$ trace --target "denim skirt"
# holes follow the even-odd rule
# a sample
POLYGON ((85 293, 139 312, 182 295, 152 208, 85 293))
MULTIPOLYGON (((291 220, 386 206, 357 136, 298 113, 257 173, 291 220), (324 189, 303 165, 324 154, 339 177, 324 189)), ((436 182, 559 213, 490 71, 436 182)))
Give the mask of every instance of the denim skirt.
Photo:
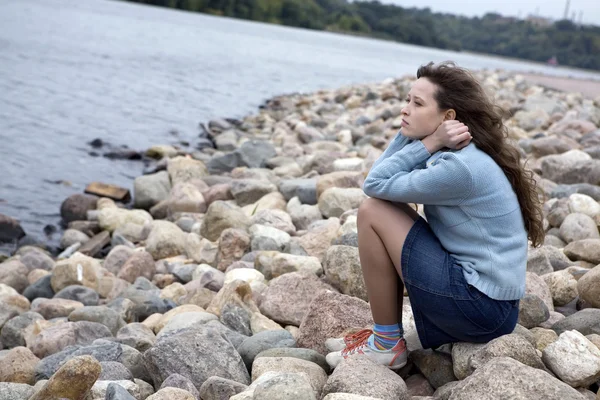
POLYGON ((517 323, 519 310, 519 300, 494 300, 466 282, 462 268, 450 254, 444 249, 424 218, 419 218, 414 224, 406 238, 402 251, 401 260, 403 279, 409 296, 417 330, 423 348, 436 348, 444 344, 458 342, 483 343, 513 331, 517 323))

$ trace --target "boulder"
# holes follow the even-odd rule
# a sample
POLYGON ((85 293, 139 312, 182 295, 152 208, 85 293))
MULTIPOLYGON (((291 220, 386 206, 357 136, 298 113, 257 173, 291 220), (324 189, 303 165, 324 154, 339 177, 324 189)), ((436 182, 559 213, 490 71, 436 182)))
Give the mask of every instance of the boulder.
POLYGON ((84 194, 73 194, 63 201, 60 210, 61 216, 64 222, 68 223, 74 221, 87 219, 87 212, 90 210, 95 210, 97 205, 98 197, 96 196, 84 194))
POLYGON ((409 400, 410 398, 406 384, 401 377, 386 367, 375 363, 366 357, 350 357, 340 363, 328 379, 326 384, 323 389, 323 395, 327 395, 335 393, 347 393, 385 400, 409 400))
POLYGON ((547 346, 543 351, 543 361, 562 381, 574 387, 587 387, 600 379, 600 350, 590 341, 583 335, 576 330, 562 332, 557 340, 547 346))
POLYGON ((196 328, 185 329, 164 337, 157 341, 155 345, 144 353, 144 359, 154 383, 154 387, 160 387, 165 379, 175 372, 189 378, 198 390, 210 376, 218 376, 246 384, 250 381, 248 372, 240 356, 231 343, 216 330, 206 325, 201 325, 196 328), (188 351, 193 348, 193 352, 188 351))
POLYGON ((299 346, 315 350, 322 354, 328 354, 325 345, 326 338, 337 338, 342 336, 349 331, 362 329, 373 324, 372 317, 369 304, 357 298, 337 293, 330 291, 326 291, 316 296, 311 303, 308 311, 301 322, 300 329, 297 339, 299 346))
POLYGON ((171 188, 171 184, 168 172, 166 171, 161 171, 154 174, 144 175, 137 177, 134 181, 134 206, 137 208, 149 209, 158 203, 168 198, 171 188))
POLYGON ((90 356, 80 356, 70 360, 61 367, 44 385, 41 389, 32 396, 29 400, 37 400, 60 399, 64 398, 73 399, 82 399, 92 387, 100 375, 101 371, 100 363, 90 356))
POLYGON ((509 399, 514 400, 525 400, 536 399, 559 400, 569 399, 576 400, 585 400, 586 398, 573 388, 539 369, 525 365, 512 358, 504 357, 499 357, 491 360, 476 371, 470 376, 454 385, 448 400, 494 400, 506 398, 508 389, 510 390, 509 399))
POLYGON ((325 275, 334 287, 342 293, 368 301, 368 297, 366 287, 364 282, 362 270, 358 252, 358 248, 349 246, 340 246, 336 245, 328 248, 325 254, 323 265, 325 275))

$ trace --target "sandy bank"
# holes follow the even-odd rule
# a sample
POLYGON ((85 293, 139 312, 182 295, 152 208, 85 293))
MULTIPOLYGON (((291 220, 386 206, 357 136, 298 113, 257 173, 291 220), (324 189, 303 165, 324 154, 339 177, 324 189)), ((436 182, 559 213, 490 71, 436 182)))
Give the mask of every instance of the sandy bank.
POLYGON ((554 76, 531 74, 521 74, 530 82, 558 90, 570 92, 580 92, 585 96, 591 98, 596 98, 600 96, 600 81, 559 77, 554 76))

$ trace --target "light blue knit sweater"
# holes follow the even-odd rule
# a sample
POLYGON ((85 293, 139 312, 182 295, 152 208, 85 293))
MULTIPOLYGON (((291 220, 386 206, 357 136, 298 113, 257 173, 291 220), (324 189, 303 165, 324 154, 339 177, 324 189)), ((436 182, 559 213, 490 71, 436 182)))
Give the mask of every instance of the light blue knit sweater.
POLYGON ((517 197, 501 168, 484 152, 473 143, 458 151, 440 151, 431 155, 420 140, 405 138, 400 131, 383 154, 374 164, 365 181, 363 189, 368 196, 394 202, 415 203, 423 204, 427 221, 445 249, 453 256, 462 267, 466 281, 493 299, 502 300, 514 300, 523 297, 525 289, 528 241, 525 227, 517 197))

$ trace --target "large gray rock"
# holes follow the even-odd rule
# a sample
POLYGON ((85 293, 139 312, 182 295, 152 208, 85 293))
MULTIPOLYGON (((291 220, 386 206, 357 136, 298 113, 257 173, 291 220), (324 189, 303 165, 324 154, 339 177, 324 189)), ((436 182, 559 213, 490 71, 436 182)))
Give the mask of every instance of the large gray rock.
POLYGON ((302 272, 311 273, 317 275, 321 275, 323 271, 321 263, 318 258, 304 255, 297 255, 280 253, 275 251, 262 251, 255 253, 254 261, 254 268, 263 274, 266 279, 270 280, 288 273, 297 272, 302 272))
POLYGON ((26 289, 29 284, 27 277, 29 271, 25 265, 19 260, 14 259, 0 263, 0 283, 5 284, 15 289, 18 293, 22 293, 26 289))
POLYGON ((567 216, 560 227, 560 236, 568 243, 585 239, 596 239, 600 238, 597 226, 593 219, 587 215, 580 213, 572 213, 567 216))
POLYGON ((455 375, 457 379, 462 380, 469 376, 471 372, 469 366, 469 359, 486 345, 482 343, 473 343, 459 342, 452 345, 452 356, 453 370, 455 375))
POLYGON ((67 322, 51 326, 41 331, 28 346, 37 357, 43 358, 61 351, 69 346, 78 345, 86 345, 90 344, 96 339, 113 337, 110 331, 106 326, 98 323, 86 321, 81 321, 77 322, 67 322))
POLYGON ((213 156, 209 161, 207 165, 208 170, 213 174, 225 172, 229 172, 235 168, 242 166, 241 161, 240 154, 236 152, 231 152, 223 154, 218 153, 213 156))
POLYGON ((283 330, 272 330, 260 332, 248 338, 237 347, 238 352, 242 358, 248 370, 251 370, 253 362, 256 356, 263 351, 274 348, 290 347, 291 348, 296 346, 296 342, 290 332, 283 330))
POLYGON ((63 201, 60 211, 62 219, 67 223, 78 220, 87 220, 87 211, 96 209, 96 204, 99 197, 85 194, 73 194, 63 201))
POLYGON ((134 206, 137 208, 149 209, 161 201, 165 200, 168 198, 171 188, 171 184, 168 172, 166 171, 161 171, 154 174, 145 175, 137 177, 134 181, 134 206))
POLYGON ((554 309, 552 296, 550 290, 547 285, 543 278, 533 272, 526 272, 526 294, 534 295, 542 299, 549 311, 553 311, 554 309))
POLYGON ((294 224, 298 230, 306 230, 314 221, 322 220, 322 215, 317 205, 301 204, 297 196, 288 201, 286 210, 290 215, 294 224))
MULTIPOLYGON (((116 274, 118 278, 130 283, 134 283, 138 277, 143 277, 149 280, 152 279, 156 272, 156 266, 152 254, 146 251, 135 251, 123 264, 119 269, 119 270, 116 274)), ((170 246, 165 243, 156 242, 159 243, 155 249, 157 253, 165 251, 170 252, 175 252, 178 250, 167 250, 162 246, 170 246)))
POLYGON ((527 271, 534 273, 538 275, 542 275, 553 272, 554 270, 551 263, 547 253, 540 249, 533 248, 528 251, 527 271))
POLYGON ((583 156, 591 157, 587 154, 577 150, 572 150, 560 155, 553 155, 542 157, 541 160, 542 177, 557 183, 571 184, 580 183, 587 183, 597 185, 600 183, 600 160, 592 160, 583 156))
POLYGON ((306 179, 296 179, 282 180, 279 184, 279 190, 283 195, 287 202, 294 197, 297 197, 301 204, 313 205, 317 204, 316 185, 316 179, 306 179))
POLYGON ((368 297, 366 287, 364 281, 358 252, 358 248, 349 246, 332 246, 327 249, 323 263, 323 268, 326 276, 333 286, 345 294, 368 301, 368 297))
POLYGON ((575 241, 570 243, 564 248, 564 252, 570 259, 575 261, 580 260, 586 261, 596 265, 600 263, 600 239, 582 239, 584 240, 575 241))
POLYGON ((254 203, 267 194, 277 191, 277 187, 272 183, 268 181, 255 179, 236 179, 232 180, 230 189, 233 196, 239 206, 243 206, 254 203))
POLYGON ((240 208, 223 201, 214 201, 208 208, 200 232, 201 236, 211 241, 218 241, 223 230, 230 228, 236 228, 244 230, 247 230, 251 223, 251 219, 240 208))
POLYGON ((421 349, 410 352, 410 358, 425 377, 433 388, 438 388, 448 383, 457 379, 454 373, 452 359, 451 355, 442 352, 434 351, 430 349, 425 350, 421 349))
POLYGON ((275 148, 271 142, 265 140, 251 139, 244 142, 236 151, 239 155, 240 165, 246 166, 250 168, 261 168, 266 166, 266 161, 276 156, 277 154, 275 148))
POLYGON ((169 216, 179 212, 183 213, 187 212, 192 213, 205 213, 207 207, 205 199, 200 188, 206 186, 190 182, 179 182, 173 186, 168 199, 156 206, 154 210, 156 213, 156 208, 160 209, 163 205, 166 209, 168 217, 169 216))
POLYGON ((19 346, 26 346, 25 336, 28 329, 35 321, 44 319, 40 314, 33 312, 26 312, 11 319, 1 327, 0 340, 5 348, 13 348, 19 346))
POLYGON ((124 390, 127 396, 122 396, 116 397, 116 400, 121 400, 140 399, 142 398, 140 389, 137 384, 130 380, 104 380, 100 379, 95 382, 85 400, 104 400, 108 399, 109 386, 115 385, 124 390))
POLYGON ((326 218, 333 217, 339 217, 346 211, 358 208, 360 205, 367 197, 363 190, 359 188, 343 188, 333 187, 324 191, 320 196, 318 201, 318 205, 321 212, 326 218))
POLYGON ((92 357, 88 355, 72 358, 62 366, 29 400, 37 400, 60 399, 64 398, 73 399, 81 399, 88 393, 98 378, 101 372, 101 367, 99 362, 92 357))
POLYGON ((254 390, 253 399, 258 400, 274 400, 285 399, 308 400, 317 400, 318 398, 313 391, 310 382, 304 374, 292 373, 283 373, 266 380, 258 384, 254 390))
POLYGON ((600 349, 583 335, 575 330, 563 332, 557 340, 547 346, 543 352, 543 361, 562 381, 574 387, 587 387, 600 379, 600 349))
POLYGON ((153 331, 145 325, 141 323, 131 323, 124 326, 117 332, 116 339, 119 343, 125 344, 134 348, 142 353, 154 345, 156 341, 156 337, 153 331))
POLYGON ((251 251, 284 251, 290 244, 291 238, 289 234, 279 229, 263 225, 255 224, 250 227, 249 232, 252 238, 251 245, 251 251))
POLYGON ((0 362, 2 366, 0 369, 0 382, 4 382, 23 383, 33 385, 35 382, 35 375, 34 371, 35 367, 40 360, 28 349, 25 347, 16 347, 15 349, 0 351, 0 362))
POLYGON ((527 294, 520 300, 519 307, 519 318, 518 323, 528 329, 533 328, 546 321, 550 316, 548 308, 544 303, 542 299, 535 295, 527 294))
POLYGON ((308 311, 311 301, 318 295, 324 291, 330 289, 330 286, 322 282, 315 274, 306 272, 291 272, 282 275, 270 281, 268 286, 262 294, 262 299, 259 305, 260 312, 278 323, 299 326, 303 318, 308 311))
POLYGON ((187 377, 193 382, 198 390, 210 376, 219 376, 249 385, 250 377, 241 357, 230 342, 216 330, 205 324, 196 327, 174 332, 161 338, 154 346, 144 353, 144 359, 151 375, 155 387, 160 387, 165 379, 173 373, 178 373, 187 377))
POLYGON ((55 318, 67 317, 74 310, 84 307, 82 303, 76 301, 64 299, 60 299, 36 299, 31 304, 31 310, 40 314, 45 318, 49 320, 55 318))
POLYGON ((75 310, 69 314, 68 319, 73 322, 82 321, 88 321, 100 323, 110 329, 113 335, 116 335, 117 333, 126 323, 118 312, 106 306, 85 306, 85 307, 75 310))
POLYGON ((572 265, 573 263, 564 253, 562 249, 565 245, 561 245, 560 248, 552 245, 545 245, 539 248, 539 250, 546 254, 550 263, 552 267, 555 271, 563 270, 572 265))
POLYGON ((581 298, 595 308, 600 308, 600 266, 596 266, 596 267, 589 271, 584 274, 579 280, 576 288, 581 298))
POLYGON ((55 293, 51 286, 52 274, 48 274, 41 278, 31 285, 24 290, 23 294, 28 300, 32 301, 37 298, 52 298, 55 294, 55 293))
POLYGON ((35 269, 39 269, 47 271, 52 271, 55 265, 54 260, 47 254, 43 250, 33 247, 31 251, 26 252, 25 254, 21 256, 20 261, 27 267, 29 271, 33 271, 35 269))
POLYGON ((74 229, 66 229, 60 241, 60 248, 65 249, 77 243, 83 244, 90 240, 90 237, 84 233, 74 229))
POLYGON ((600 187, 586 183, 577 183, 568 185, 562 184, 558 185, 550 192, 549 197, 552 198, 565 198, 575 193, 579 193, 584 194, 591 197, 596 201, 600 200, 600 187))
POLYGON ((128 346, 113 342, 107 341, 99 341, 87 346, 71 346, 67 347, 62 351, 47 357, 40 361, 36 367, 35 371, 37 380, 48 379, 63 365, 74 357, 85 355, 90 355, 100 362, 117 362, 121 364, 130 371, 134 378, 148 380, 149 376, 143 361, 141 353, 128 346))
POLYGON ((253 215, 252 220, 252 225, 257 224, 272 227, 278 229, 287 233, 291 235, 295 233, 296 229, 293 223, 291 216, 286 212, 282 210, 276 209, 265 209, 259 211, 253 215))
POLYGON ((173 186, 180 182, 189 182, 197 179, 201 179, 208 175, 208 170, 202 161, 182 156, 177 156, 179 157, 169 158, 167 165, 167 171, 173 186))
POLYGON ((262 357, 255 360, 252 366, 252 379, 255 383, 261 376, 270 372, 281 374, 291 373, 304 375, 309 384, 301 385, 310 388, 314 394, 315 398, 319 398, 323 388, 327 380, 327 375, 324 370, 317 365, 311 362, 305 360, 292 358, 266 357, 262 357))
POLYGON ((449 400, 496 400, 500 399, 521 400, 541 399, 554 400, 583 400, 587 399, 576 390, 545 372, 528 366, 508 357, 499 357, 491 360, 476 371, 469 377, 456 384, 452 389, 449 400))
POLYGON ((185 245, 186 235, 178 226, 171 222, 165 221, 154 221, 152 224, 152 230, 146 242, 146 251, 150 253, 155 260, 185 254, 185 245))
POLYGON ((323 355, 315 351, 310 349, 296 348, 289 348, 285 347, 283 348, 273 348, 265 350, 259 353, 255 358, 256 359, 262 357, 284 357, 296 358, 312 362, 319 365, 325 372, 329 372, 330 367, 323 355))
POLYGON ((86 306, 94 306, 98 305, 99 300, 99 296, 97 292, 90 288, 84 286, 78 285, 70 285, 60 291, 54 295, 54 298, 58 298, 72 300, 80 302, 86 306))
POLYGON ((34 387, 27 384, 0 382, 0 392, 2 400, 27 400, 32 396, 34 392, 34 387))
POLYGON ((104 361, 100 362, 102 370, 100 375, 99 380, 109 381, 128 380, 133 380, 133 376, 130 370, 126 368, 123 364, 115 361, 104 361))
POLYGON ((564 306, 577 298, 578 294, 578 289, 577 291, 578 283, 577 281, 569 271, 561 270, 563 271, 557 271, 543 276, 544 281, 546 282, 552 294, 553 301, 556 306, 564 306))
POLYGON ((410 398, 406 384, 401 377, 386 367, 375 363, 368 358, 359 356, 357 357, 350 357, 342 361, 336 368, 329 378, 323 389, 323 395, 327 395, 331 393, 347 393, 365 396, 387 400, 409 400, 410 398))
POLYGON ((176 373, 169 376, 161 385, 160 389, 165 389, 163 388, 170 387, 177 388, 185 390, 192 394, 196 399, 200 399, 198 390, 190 380, 186 377, 182 375, 176 373))
POLYGON ((491 341, 471 357, 469 363, 470 370, 473 371, 483 366, 495 358, 502 357, 509 357, 531 367, 546 370, 545 366, 533 345, 522 336, 518 334, 507 334, 491 341))
POLYGON ((577 312, 555 323, 551 328, 559 335, 564 332, 570 330, 578 330, 582 335, 596 334, 600 334, 600 310, 598 309, 589 308, 577 312))
POLYGON ((215 376, 212 376, 206 380, 199 390, 200 398, 204 400, 228 400, 233 396, 246 390, 248 386, 234 381, 232 380, 215 376))
POLYGON ((139 277, 133 285, 128 288, 119 296, 131 300, 134 304, 132 312, 132 320, 137 321, 142 321, 151 315, 157 313, 163 314, 176 306, 175 303, 170 300, 160 298, 160 290, 150 283, 146 278, 139 277))
MULTIPOLYGON (((122 267, 129 258, 134 252, 134 250, 126 246, 122 245, 118 245, 113 248, 108 254, 104 260, 103 267, 115 275, 118 275, 122 267)), ((132 225, 133 226, 139 226, 137 225, 132 225)))
POLYGON ((170 332, 188 328, 199 323, 204 323, 208 322, 212 320, 216 320, 219 318, 215 315, 210 313, 204 312, 186 312, 172 317, 160 331, 157 335, 157 338, 161 338, 161 337, 170 332))
POLYGON ((111 382, 107 388, 105 400, 138 400, 130 394, 125 388, 117 384, 118 383, 111 382))
POLYGON ((529 111, 533 111, 540 110, 544 111, 548 115, 552 115, 552 114, 566 111, 566 106, 564 102, 558 99, 553 98, 542 94, 535 94, 527 97, 523 106, 524 110, 529 111))
POLYGON ((329 291, 322 293, 314 298, 310 305, 307 313, 302 321, 297 338, 299 347, 309 348, 317 351, 323 354, 327 354, 327 349, 324 342, 329 338, 337 338, 342 336, 346 331, 362 329, 373 324, 372 317, 369 304, 357 298, 329 291))

